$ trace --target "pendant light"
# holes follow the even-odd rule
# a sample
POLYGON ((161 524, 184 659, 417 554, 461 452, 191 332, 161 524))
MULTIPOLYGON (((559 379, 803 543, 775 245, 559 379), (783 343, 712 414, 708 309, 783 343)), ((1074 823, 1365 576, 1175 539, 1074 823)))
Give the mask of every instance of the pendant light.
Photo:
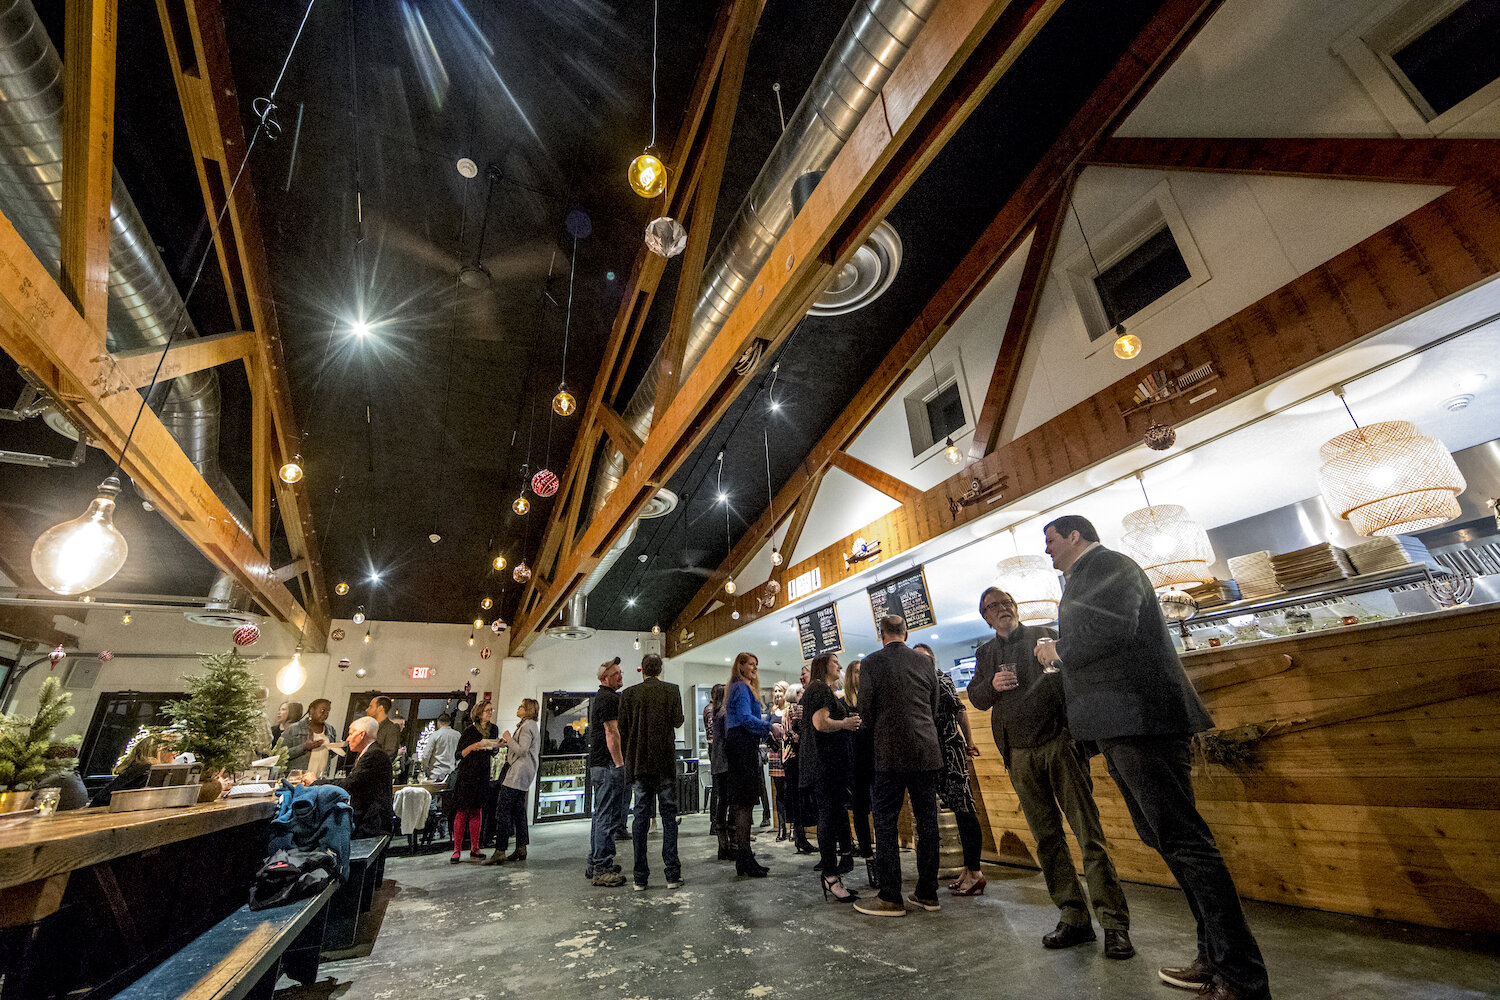
POLYGON ((349 583, 341 581, 335 586, 335 591, 338 596, 344 596, 348 594, 350 590, 349 583))
POLYGON ((518 515, 524 515, 528 513, 530 509, 530 501, 523 495, 519 495, 512 503, 512 509, 518 515))
POLYGON ((467 645, 471 647, 475 645, 475 637, 472 631, 467 640, 467 645))
POLYGON ((659 11, 659 3, 653 2, 652 84, 652 118, 651 139, 644 151, 633 160, 628 168, 627 179, 632 189, 640 196, 648 199, 656 197, 665 191, 667 175, 666 167, 652 151, 655 147, 656 117, 657 18, 659 11))
POLYGON ((301 689, 307 681, 307 672, 300 661, 302 648, 299 642, 291 660, 278 671, 275 682, 280 693, 286 696, 291 696, 301 689))
POLYGON ((363 637, 362 642, 365 644, 370 644, 372 640, 371 630, 367 627, 367 630, 363 637))
MULTIPOLYGON (((767 479, 768 499, 768 509, 770 511, 773 536, 775 528, 774 493, 772 484, 769 457, 769 446, 768 429, 763 429, 763 441, 767 479)), ((774 568, 782 565, 784 561, 781 551, 773 539, 770 560, 774 568)), ((773 376, 772 385, 774 388, 775 373, 779 366, 779 362, 773 368, 773 376)))
POLYGON ((551 402, 552 409, 559 416, 568 417, 577 410, 576 398, 566 389, 566 370, 574 286, 575 279, 578 237, 574 236, 573 251, 570 266, 569 289, 564 332, 561 375, 559 387, 551 402))
POLYGON ((1355 426, 1321 445, 1320 492, 1333 514, 1349 521, 1360 536, 1386 536, 1420 532, 1458 517, 1462 511, 1456 497, 1468 487, 1464 478, 1442 441, 1422 435, 1416 425, 1404 420, 1378 422, 1361 427, 1354 418, 1341 387, 1335 391, 1355 426))
POLYGON ((480 601, 481 609, 488 610, 492 608, 494 604, 493 599, 487 596, 480 601))
POLYGON ((1034 554, 1022 555, 1016 549, 1014 529, 1010 538, 1015 555, 1000 560, 997 564, 996 586, 1008 593, 1016 604, 1018 621, 1025 625, 1037 625, 1056 621, 1061 598, 1059 575, 1047 556, 1034 554))
POLYGON ((956 466, 960 464, 962 459, 960 452, 950 435, 946 440, 946 446, 944 450, 944 457, 949 464, 956 466))
POLYGON ((353 624, 357 625, 365 622, 366 618, 364 606, 360 604, 351 619, 353 624))
MULTIPOLYGON (((726 539, 726 553, 732 552, 732 547, 730 540, 730 513, 727 494, 723 491, 722 480, 722 474, 724 455, 722 449, 717 456, 718 467, 717 474, 717 498, 724 508, 726 539)), ((731 573, 723 586, 726 594, 731 595, 736 594, 737 586, 731 573)))
POLYGON ((94 589, 114 577, 122 567, 128 555, 128 543, 113 523, 112 518, 121 486, 118 476, 112 473, 99 485, 95 497, 84 513, 77 518, 49 528, 35 541, 31 554, 31 566, 39 581, 51 591, 64 595, 76 595, 94 589))
POLYGON ((1112 304, 1107 289, 1096 282, 1101 273, 1087 236, 1069 193, 1069 204, 1085 244, 1093 270, 1091 278, 1105 313, 1105 320, 1114 335, 1112 350, 1116 357, 1122 360, 1131 360, 1140 354, 1143 348, 1142 341, 1137 335, 1127 332, 1123 321, 1116 321, 1112 304))
POLYGON ((1168 504, 1151 506, 1142 475, 1136 474, 1148 506, 1125 515, 1121 522, 1125 532, 1120 548, 1144 569, 1153 586, 1158 589, 1176 586, 1199 585, 1214 578, 1208 567, 1215 561, 1212 546, 1203 527, 1191 518, 1183 506, 1168 504))
POLYGON ((493 561, 493 568, 497 571, 503 571, 508 564, 504 556, 502 555, 497 555, 493 561))
POLYGON ((473 623, 472 628, 476 631, 484 627, 484 623, 482 618, 476 618, 473 623))
POLYGON ((304 469, 302 463, 302 456, 298 453, 280 467, 278 475, 281 481, 287 484, 295 484, 301 481, 304 475, 304 469))

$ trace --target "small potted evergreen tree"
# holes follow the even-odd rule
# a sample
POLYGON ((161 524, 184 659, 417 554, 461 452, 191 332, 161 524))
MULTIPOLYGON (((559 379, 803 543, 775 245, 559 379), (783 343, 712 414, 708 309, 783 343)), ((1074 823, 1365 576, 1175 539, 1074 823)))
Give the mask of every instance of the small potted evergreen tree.
POLYGON ((249 758, 256 742, 256 726, 264 725, 257 696, 259 682, 237 650, 231 649, 225 653, 205 655, 200 662, 202 673, 183 677, 189 692, 185 699, 171 701, 163 706, 163 712, 182 735, 176 746, 176 750, 191 752, 203 768, 203 789, 199 801, 212 801, 222 792, 219 775, 230 775, 249 758))
POLYGON ((75 712, 71 702, 71 694, 63 691, 57 677, 49 676, 44 681, 39 692, 37 713, 30 717, 0 714, 0 814, 23 810, 29 807, 37 784, 51 775, 71 768, 77 756, 80 737, 74 736, 59 741, 54 738, 55 728, 75 712))

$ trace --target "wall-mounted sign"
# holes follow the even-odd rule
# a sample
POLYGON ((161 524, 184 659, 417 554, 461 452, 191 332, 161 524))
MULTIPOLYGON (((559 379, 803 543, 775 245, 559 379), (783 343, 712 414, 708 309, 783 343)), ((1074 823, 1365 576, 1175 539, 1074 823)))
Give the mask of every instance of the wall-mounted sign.
POLYGON ((434 676, 435 668, 431 666, 415 666, 410 669, 410 677, 414 680, 425 680, 430 679, 434 676))
POLYGON ((901 574, 867 588, 873 616, 878 634, 880 619, 889 614, 898 614, 905 620, 908 631, 930 627, 936 624, 928 592, 923 566, 917 566, 901 574))
POLYGON ((797 616, 796 621, 803 660, 808 661, 821 654, 839 652, 843 649, 836 605, 832 603, 797 616))

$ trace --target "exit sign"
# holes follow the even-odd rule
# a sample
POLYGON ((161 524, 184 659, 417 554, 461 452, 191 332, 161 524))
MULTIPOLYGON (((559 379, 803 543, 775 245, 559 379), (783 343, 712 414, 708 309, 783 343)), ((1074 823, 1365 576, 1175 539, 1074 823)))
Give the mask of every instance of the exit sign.
POLYGON ((433 677, 435 668, 430 666, 415 666, 410 669, 410 675, 412 680, 425 680, 433 677))

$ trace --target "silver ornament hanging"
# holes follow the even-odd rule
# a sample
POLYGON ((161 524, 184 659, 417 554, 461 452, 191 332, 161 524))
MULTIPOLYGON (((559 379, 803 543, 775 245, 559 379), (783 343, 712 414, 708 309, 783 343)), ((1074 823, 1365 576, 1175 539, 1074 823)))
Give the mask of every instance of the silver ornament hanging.
POLYGON ((650 251, 666 258, 671 258, 681 253, 685 247, 687 235, 683 226, 673 218, 663 216, 653 220, 647 225, 644 238, 647 247, 650 251))

